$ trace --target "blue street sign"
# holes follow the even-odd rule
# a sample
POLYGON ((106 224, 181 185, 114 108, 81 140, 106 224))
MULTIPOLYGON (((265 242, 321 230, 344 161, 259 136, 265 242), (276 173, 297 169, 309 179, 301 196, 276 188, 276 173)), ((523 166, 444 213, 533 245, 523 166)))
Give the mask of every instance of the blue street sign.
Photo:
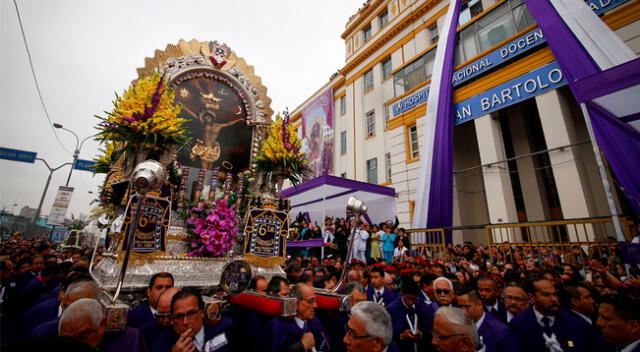
POLYGON ((30 163, 34 163, 36 158, 37 153, 33 152, 26 151, 7 148, 0 147, 0 159, 4 159, 9 160, 30 163))
POLYGON ((85 171, 93 171, 92 166, 97 163, 96 162, 87 160, 78 159, 75 164, 74 169, 85 171))

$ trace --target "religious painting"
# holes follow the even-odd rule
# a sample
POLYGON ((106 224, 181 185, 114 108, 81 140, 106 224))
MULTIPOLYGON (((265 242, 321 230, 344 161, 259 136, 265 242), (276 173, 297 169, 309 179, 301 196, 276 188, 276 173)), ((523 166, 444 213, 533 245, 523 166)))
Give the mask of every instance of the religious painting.
POLYGON ((333 115, 333 97, 332 90, 328 89, 315 99, 302 110, 302 150, 306 155, 309 163, 309 167, 312 172, 310 176, 311 178, 333 173, 334 136, 333 115))
POLYGON ((175 101, 183 107, 179 117, 189 120, 185 125, 190 132, 192 138, 191 143, 179 150, 177 160, 181 166, 185 166, 208 170, 221 166, 224 161, 230 162, 233 166, 231 172, 236 173, 250 166, 252 129, 246 122, 249 104, 243 93, 229 77, 210 69, 190 70, 178 76, 172 83, 175 88, 175 101))

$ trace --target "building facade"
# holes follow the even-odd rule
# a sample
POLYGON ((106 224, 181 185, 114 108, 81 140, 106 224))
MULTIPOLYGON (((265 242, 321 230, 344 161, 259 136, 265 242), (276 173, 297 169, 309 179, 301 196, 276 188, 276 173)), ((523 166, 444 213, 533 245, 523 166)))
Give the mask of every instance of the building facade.
MULTIPOLYGON (((484 238, 482 225, 534 221, 586 218, 612 215, 609 210, 584 119, 541 32, 522 0, 470 0, 465 2, 459 20, 456 65, 453 78, 455 113, 454 144, 454 225, 460 229, 453 232, 454 242, 484 238)), ((396 212, 402 226, 410 227, 418 182, 419 161, 427 99, 437 43, 449 0, 369 0, 347 23, 342 37, 345 42, 345 65, 292 113, 293 120, 302 125, 305 108, 330 89, 333 99, 333 175, 393 187, 397 192, 396 212)), ((640 0, 587 0, 590 6, 636 53, 640 53, 640 0)), ((617 186, 614 196, 620 213, 630 213, 629 205, 617 186)))

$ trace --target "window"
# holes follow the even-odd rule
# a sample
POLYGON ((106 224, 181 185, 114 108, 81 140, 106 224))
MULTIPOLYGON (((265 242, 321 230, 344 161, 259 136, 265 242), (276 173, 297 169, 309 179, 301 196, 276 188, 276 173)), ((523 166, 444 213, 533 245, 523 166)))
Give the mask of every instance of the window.
POLYGON ((347 152, 347 135, 346 131, 342 131, 340 135, 340 150, 341 154, 346 154, 347 152))
MULTIPOLYGON (((484 16, 461 31, 459 33, 456 57, 456 65, 467 61, 473 58, 482 52, 491 48, 510 37, 536 23, 522 0, 510 0, 500 5, 484 16)), ((472 4, 471 0, 468 4, 472 4)), ((462 25, 462 20, 459 25, 462 25)))
POLYGON ((384 80, 388 78, 391 74, 392 70, 392 63, 391 58, 390 56, 383 60, 381 64, 382 70, 382 80, 384 80))
POLYGON ((390 183, 391 181, 392 172, 391 167, 391 156, 389 152, 385 153, 385 170, 386 182, 390 183))
POLYGON ((431 44, 435 44, 438 41, 439 37, 438 27, 437 24, 435 24, 430 27, 429 28, 429 33, 431 40, 431 44))
POLYGON ((365 92, 373 88, 374 87, 373 76, 373 70, 371 69, 364 73, 364 90, 365 92))
POLYGON ((367 137, 374 136, 375 134, 375 110, 373 110, 365 114, 365 123, 366 127, 367 137))
POLYGON ((372 29, 370 24, 369 24, 362 30, 363 42, 365 42, 369 40, 371 38, 372 34, 372 29))
POLYGON ((339 99, 340 116, 341 115, 345 115, 346 113, 346 94, 339 99))
POLYGON ((409 127, 409 142, 410 152, 409 154, 411 159, 415 159, 419 157, 419 148, 418 139, 417 126, 413 125, 409 127))
POLYGON ((387 10, 385 9, 378 15, 379 27, 381 28, 385 26, 389 21, 389 15, 387 10))
POLYGON ((386 102, 383 106, 384 125, 385 130, 389 126, 390 114, 389 104, 387 103, 386 102))
POLYGON ((430 78, 432 74, 435 57, 435 50, 431 50, 405 66, 402 70, 397 71, 394 75, 394 92, 395 96, 401 95, 430 78))
POLYGON ((463 1, 461 8, 459 17, 458 26, 461 26, 466 23, 472 18, 478 14, 483 11, 482 0, 469 0, 467 1, 463 1))
POLYGON ((367 182, 370 183, 374 184, 378 184, 377 169, 377 158, 373 158, 366 161, 367 173, 367 182))
POLYGON ((343 178, 347 178, 347 173, 345 172, 343 173, 341 173, 340 177, 343 178))

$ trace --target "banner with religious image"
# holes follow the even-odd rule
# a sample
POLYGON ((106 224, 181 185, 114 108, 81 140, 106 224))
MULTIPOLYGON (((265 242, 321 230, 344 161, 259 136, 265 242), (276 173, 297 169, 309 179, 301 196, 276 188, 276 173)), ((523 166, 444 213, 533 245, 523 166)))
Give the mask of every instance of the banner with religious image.
POLYGON ((288 214, 286 212, 270 209, 254 209, 248 213, 244 232, 245 234, 245 246, 244 257, 245 261, 257 266, 268 267, 275 265, 280 265, 284 262, 285 246, 285 239, 288 234, 289 228, 288 214))
POLYGON ((315 99, 302 109, 302 151, 306 154, 309 165, 311 171, 310 178, 333 173, 334 137, 333 102, 333 93, 331 88, 325 91, 315 99))
POLYGON ((138 208, 138 202, 142 199, 138 221, 132 234, 133 245, 131 252, 141 254, 148 254, 160 252, 166 252, 166 237, 168 229, 171 210, 171 203, 166 199, 150 196, 144 197, 134 194, 131 198, 126 210, 124 225, 121 233, 124 237, 122 249, 123 251, 127 249, 128 243, 126 236, 136 216, 136 212, 138 208))

